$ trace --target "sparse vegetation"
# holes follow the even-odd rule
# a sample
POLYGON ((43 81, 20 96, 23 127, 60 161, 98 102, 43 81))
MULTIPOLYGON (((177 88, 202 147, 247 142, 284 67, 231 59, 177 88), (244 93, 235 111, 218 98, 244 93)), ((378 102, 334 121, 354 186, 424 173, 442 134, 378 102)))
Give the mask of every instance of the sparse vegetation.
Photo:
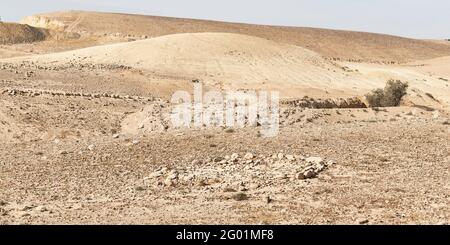
POLYGON ((375 113, 384 112, 389 112, 385 109, 381 109, 378 107, 373 107, 371 108, 375 113))
POLYGON ((232 128, 226 128, 224 131, 227 133, 233 133, 236 131, 232 128))
POLYGON ((248 199, 248 197, 245 193, 240 192, 240 193, 235 194, 232 196, 232 200, 233 199, 237 201, 244 201, 248 199))
POLYGON ((236 192, 236 190, 232 188, 228 188, 230 187, 226 188, 225 187, 224 192, 236 192))
POLYGON ((366 95, 368 102, 370 107, 386 107, 399 106, 402 98, 407 94, 408 83, 397 80, 389 80, 386 85, 385 89, 377 89, 366 95))

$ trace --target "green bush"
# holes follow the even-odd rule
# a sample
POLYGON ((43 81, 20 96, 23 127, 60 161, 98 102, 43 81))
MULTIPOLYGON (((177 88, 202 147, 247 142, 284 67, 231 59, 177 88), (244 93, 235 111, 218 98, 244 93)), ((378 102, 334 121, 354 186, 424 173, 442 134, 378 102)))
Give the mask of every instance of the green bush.
POLYGON ((394 81, 395 80, 389 80, 386 85, 385 89, 377 89, 366 95, 366 97, 370 107, 388 107, 399 106, 402 98, 407 94, 408 83, 398 80, 394 81))

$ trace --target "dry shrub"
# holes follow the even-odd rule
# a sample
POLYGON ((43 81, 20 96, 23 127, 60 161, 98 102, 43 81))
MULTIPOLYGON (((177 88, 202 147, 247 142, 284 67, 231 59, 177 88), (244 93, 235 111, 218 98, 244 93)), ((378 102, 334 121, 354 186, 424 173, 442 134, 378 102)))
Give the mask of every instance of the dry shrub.
POLYGON ((377 89, 366 95, 366 97, 370 107, 390 107, 399 106, 402 98, 407 94, 408 83, 397 80, 389 80, 386 85, 384 89, 377 89))

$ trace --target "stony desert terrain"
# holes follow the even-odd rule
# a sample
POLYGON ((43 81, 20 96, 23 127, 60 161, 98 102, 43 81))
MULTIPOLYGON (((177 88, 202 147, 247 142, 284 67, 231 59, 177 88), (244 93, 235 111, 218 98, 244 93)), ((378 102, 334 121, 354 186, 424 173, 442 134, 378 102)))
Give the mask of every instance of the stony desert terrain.
POLYGON ((295 27, 278 27, 146 16, 70 11, 25 17, 21 24, 0 22, 0 224, 449 224, 450 215, 450 46, 448 41, 418 40, 378 34, 295 27), (192 91, 195 83, 201 83, 204 90, 278 91, 281 97, 279 134, 272 138, 261 137, 259 127, 229 128, 220 127, 176 128, 170 124, 171 96, 177 90, 192 91), (369 108, 365 95, 373 89, 382 88, 389 79, 408 82, 409 88, 399 107, 369 108))

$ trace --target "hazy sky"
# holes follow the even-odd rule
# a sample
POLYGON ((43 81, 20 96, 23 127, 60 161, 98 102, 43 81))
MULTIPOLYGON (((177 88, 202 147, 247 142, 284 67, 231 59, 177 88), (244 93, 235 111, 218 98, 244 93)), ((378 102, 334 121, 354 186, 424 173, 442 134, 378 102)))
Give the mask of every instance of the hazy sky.
POLYGON ((421 38, 450 38, 450 0, 444 0, 304 0, 165 0, 0 0, 0 17, 6 21, 16 21, 25 16, 39 13, 66 10, 88 10, 108 12, 121 12, 141 14, 218 20, 262 24, 317 27, 374 32, 421 38))

